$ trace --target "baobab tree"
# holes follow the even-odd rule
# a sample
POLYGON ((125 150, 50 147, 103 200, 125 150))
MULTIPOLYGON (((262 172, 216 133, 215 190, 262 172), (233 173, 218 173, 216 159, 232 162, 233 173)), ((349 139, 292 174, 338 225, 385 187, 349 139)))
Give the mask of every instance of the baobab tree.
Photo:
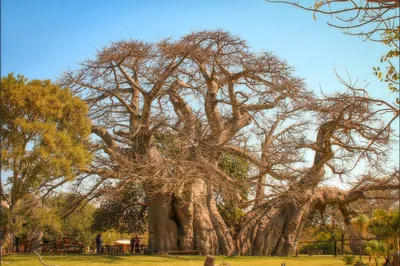
MULTIPOLYGON (((233 236, 218 211, 215 196, 234 201, 244 207, 254 203, 263 215, 270 211, 267 206, 272 199, 280 209, 292 203, 292 209, 308 203, 307 193, 313 187, 317 188, 323 178, 323 168, 334 157, 325 144, 333 137, 335 131, 350 123, 349 129, 358 128, 354 123, 367 123, 374 118, 365 118, 354 110, 367 109, 361 100, 350 102, 357 96, 344 98, 355 107, 346 107, 337 98, 319 100, 306 90, 303 81, 292 74, 293 70, 287 63, 268 52, 252 53, 245 41, 224 31, 203 31, 190 34, 177 41, 168 39, 155 43, 146 43, 134 40, 118 42, 99 51, 96 59, 83 62, 78 70, 65 73, 63 82, 68 85, 89 104, 94 137, 93 149, 95 156, 93 166, 85 170, 78 183, 87 183, 92 185, 82 196, 82 200, 91 199, 107 184, 118 182, 118 188, 131 181, 143 187, 145 194, 145 203, 148 207, 149 247, 158 251, 175 250, 198 250, 205 254, 232 254, 236 252, 247 253, 255 244, 243 243, 252 228, 251 223, 244 223, 237 236, 233 236), (236 156, 247 161, 250 166, 249 176, 240 180, 224 171, 219 162, 221 156, 236 156), (306 114, 330 118, 320 125, 320 133, 315 145, 303 143, 307 124, 306 114), (302 152, 299 148, 301 143, 317 150, 315 165, 307 170, 295 168, 302 160, 302 152), (267 196, 265 178, 267 174, 286 184, 267 196), (257 191, 255 201, 239 192, 244 189, 257 191), (290 193, 294 194, 290 203, 280 200, 290 193), (332 106, 340 102, 343 114, 332 106), (330 114, 330 108, 339 112, 330 114), (84 182, 89 178, 95 178, 90 182, 84 182)), ((273 249, 277 255, 289 253, 291 249, 275 243, 273 249)), ((376 136, 388 136, 386 128, 376 136)), ((372 135, 361 130, 367 139, 373 139, 372 135)), ((389 140, 379 137, 379 143, 383 145, 389 140)), ((286 233, 279 232, 276 237, 286 237, 286 233)), ((269 254, 273 252, 251 252, 255 254, 269 254)), ((263 242, 272 241, 266 234, 263 242)), ((244 220, 253 220, 251 213, 244 220)), ((287 228, 287 236, 293 233, 287 228)))
POLYGON ((249 51, 245 41, 222 31, 210 32, 206 31, 191 34, 178 41, 165 40, 155 44, 132 41, 119 42, 99 52, 97 59, 82 63, 82 68, 76 72, 66 73, 64 82, 70 86, 88 102, 94 123, 92 132, 99 138, 94 166, 86 172, 97 175, 98 181, 88 192, 93 192, 109 179, 120 179, 143 184, 147 195, 149 226, 149 247, 158 250, 197 249, 206 254, 232 254, 235 248, 233 240, 216 207, 214 193, 241 200, 235 189, 239 184, 218 167, 218 158, 224 152, 246 145, 247 138, 244 129, 251 126, 257 115, 285 104, 292 97, 292 106, 308 95, 301 79, 291 76, 292 70, 286 63, 267 52, 257 54, 249 51), (173 136, 173 143, 158 142, 157 138, 173 136))
MULTIPOLYGON (((308 109, 317 112, 318 130, 315 141, 300 140, 295 147, 301 149, 311 149, 314 153, 314 159, 310 167, 298 168, 291 172, 286 170, 284 175, 276 175, 275 171, 270 174, 267 168, 265 172, 275 190, 279 189, 284 192, 257 206, 245 216, 240 229, 236 236, 238 252, 242 254, 261 255, 288 255, 296 248, 299 235, 310 214, 318 210, 323 211, 327 205, 337 205, 345 218, 345 223, 350 226, 349 217, 352 213, 349 204, 360 199, 373 198, 373 192, 399 189, 399 172, 395 170, 383 179, 370 176, 374 169, 384 172, 381 168, 390 143, 390 132, 386 123, 382 123, 380 116, 385 112, 391 111, 396 113, 396 107, 378 100, 379 104, 385 104, 387 108, 378 109, 374 106, 374 100, 362 96, 356 91, 352 90, 350 94, 346 93, 328 97, 317 101, 308 109), (348 190, 321 186, 326 176, 326 170, 332 174, 345 175, 352 171, 363 159, 368 170, 348 190), (286 181, 278 184, 273 180, 286 181)), ((389 195, 387 199, 392 198, 396 195, 389 195)))

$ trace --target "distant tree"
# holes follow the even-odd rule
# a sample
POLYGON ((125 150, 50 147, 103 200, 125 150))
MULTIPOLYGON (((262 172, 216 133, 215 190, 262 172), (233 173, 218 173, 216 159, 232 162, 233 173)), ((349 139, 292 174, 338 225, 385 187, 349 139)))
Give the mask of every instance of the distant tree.
MULTIPOLYGON (((340 29, 345 33, 349 35, 359 36, 367 40, 381 43, 389 47, 389 51, 381 57, 381 62, 386 62, 386 71, 382 70, 378 67, 373 68, 375 75, 382 81, 386 82, 390 90, 399 93, 400 78, 398 66, 399 56, 400 35, 399 16, 400 0, 364 0, 360 1, 340 0, 315 0, 313 6, 307 6, 298 2, 270 0, 266 2, 288 4, 312 12, 315 20, 317 14, 327 15, 332 17, 333 23, 328 22, 329 26, 340 29)), ((400 103, 398 97, 396 102, 400 103)))
POLYGON ((131 234, 133 233, 140 234, 146 231, 147 221, 147 207, 144 201, 144 194, 142 189, 133 183, 129 183, 127 184, 115 187, 105 187, 100 194, 102 194, 100 201, 100 205, 93 214, 92 230, 95 232, 113 230, 120 233, 126 233, 131 234))
MULTIPOLYGON (((251 194, 250 187, 245 181, 248 177, 249 167, 250 169, 249 163, 244 159, 240 157, 233 155, 227 154, 223 154, 219 159, 219 167, 228 175, 233 179, 241 183, 242 187, 238 187, 238 191, 243 199, 248 199, 251 194)), ((226 225, 230 228, 232 232, 238 227, 241 219, 245 214, 237 202, 228 198, 224 198, 223 195, 216 195, 216 203, 218 210, 226 225)))
POLYGON ((358 236, 359 240, 358 243, 359 261, 362 262, 363 241, 363 238, 365 234, 367 231, 366 229, 369 221, 369 219, 366 215, 362 214, 360 214, 351 220, 353 221, 351 221, 357 230, 359 234, 358 236))
POLYGON ((399 211, 376 209, 373 214, 367 228, 369 232, 382 239, 394 238, 397 237, 398 230, 400 229, 399 211))
POLYGON ((25 252, 31 252, 37 248, 42 241, 43 237, 47 238, 47 239, 56 241, 62 230, 61 220, 56 211, 52 206, 47 206, 41 203, 39 204, 35 204, 37 201, 33 195, 27 195, 19 201, 14 213, 14 222, 11 226, 10 231, 13 232, 14 236, 24 240, 25 252))
POLYGON ((390 246, 391 240, 393 240, 397 237, 400 230, 400 222, 399 211, 395 211, 391 210, 388 211, 380 209, 376 209, 371 218, 367 227, 367 230, 374 235, 383 240, 387 242, 387 249, 388 255, 387 253, 386 259, 390 258, 390 246))
POLYGON ((339 235, 338 232, 334 231, 332 227, 322 227, 320 228, 319 228, 314 232, 313 237, 315 239, 315 243, 307 243, 302 245, 300 249, 301 254, 302 253, 306 253, 307 254, 309 250, 323 250, 324 255, 329 254, 333 254, 334 250, 334 244, 333 239, 338 239, 339 235))
MULTIPOLYGON (((334 205, 329 205, 322 208, 323 209, 318 209, 311 213, 307 222, 305 223, 303 231, 300 237, 300 242, 305 241, 316 240, 316 237, 321 237, 324 235, 328 235, 331 237, 327 239, 332 242, 329 243, 325 242, 324 244, 325 248, 312 248, 315 249, 327 249, 328 254, 332 252, 336 256, 339 250, 342 255, 344 252, 345 246, 344 239, 345 237, 346 221, 344 221, 343 216, 340 211, 338 207, 334 205), (337 246, 338 242, 341 243, 339 247, 337 246)), ((302 245, 302 249, 304 249, 304 245, 302 245)))
POLYGON ((70 202, 75 199, 76 195, 69 193, 60 193, 60 194, 48 196, 46 199, 43 199, 38 202, 38 197, 34 195, 26 195, 19 201, 14 213, 16 222, 11 225, 10 231, 14 232, 15 236, 25 240, 25 248, 28 253, 37 248, 40 243, 45 240, 54 245, 64 237, 68 237, 72 241, 79 242, 84 245, 89 245, 93 243, 95 235, 92 231, 93 215, 95 207, 90 204, 82 205, 77 209, 66 217, 63 217, 68 210, 70 202))
POLYGON ((374 259, 375 263, 376 266, 379 266, 379 258, 385 254, 385 248, 382 242, 381 242, 377 240, 371 240, 366 243, 365 251, 369 256, 369 263, 370 263, 372 258, 374 259))
POLYGON ((60 220, 60 229, 59 233, 67 237, 71 240, 82 244, 86 246, 93 244, 95 238, 95 234, 92 230, 92 226, 96 209, 91 203, 86 203, 88 204, 81 203, 75 211, 66 216, 64 215, 69 211, 70 203, 76 200, 76 195, 72 193, 62 193, 57 195, 46 200, 45 203, 57 216, 60 220))
POLYGON ((57 187, 74 178, 90 161, 91 157, 87 149, 86 143, 90 133, 91 123, 87 116, 87 108, 84 102, 72 95, 68 89, 63 89, 48 80, 35 80, 29 81, 19 74, 16 78, 12 73, 1 79, 1 103, 0 107, 1 119, 1 155, 2 171, 9 171, 11 175, 3 186, 1 198, 8 203, 8 221, 10 225, 16 222, 15 211, 18 203, 26 194, 49 194, 57 187))

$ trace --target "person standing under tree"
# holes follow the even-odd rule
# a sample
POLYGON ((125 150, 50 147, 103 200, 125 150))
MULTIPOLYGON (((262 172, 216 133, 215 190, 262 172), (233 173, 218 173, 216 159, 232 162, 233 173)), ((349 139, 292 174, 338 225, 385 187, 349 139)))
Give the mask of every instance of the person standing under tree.
POLYGON ((132 237, 130 241, 130 245, 131 249, 130 248, 130 253, 134 253, 135 245, 135 237, 132 237))
POLYGON ((134 240, 135 248, 135 253, 140 253, 140 240, 138 236, 136 235, 134 240))
POLYGON ((96 237, 96 244, 97 254, 102 254, 102 236, 100 232, 96 237))

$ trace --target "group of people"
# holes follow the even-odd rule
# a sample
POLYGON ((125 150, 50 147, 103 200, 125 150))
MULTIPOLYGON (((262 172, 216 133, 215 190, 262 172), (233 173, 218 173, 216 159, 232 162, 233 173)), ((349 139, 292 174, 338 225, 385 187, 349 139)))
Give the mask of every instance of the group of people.
MULTIPOLYGON (((140 253, 140 239, 137 235, 133 237, 132 237, 130 241, 130 245, 131 249, 130 248, 130 253, 140 253)), ((102 240, 102 235, 100 232, 96 237, 95 242, 96 240, 96 252, 97 254, 101 254, 103 253, 102 240)))

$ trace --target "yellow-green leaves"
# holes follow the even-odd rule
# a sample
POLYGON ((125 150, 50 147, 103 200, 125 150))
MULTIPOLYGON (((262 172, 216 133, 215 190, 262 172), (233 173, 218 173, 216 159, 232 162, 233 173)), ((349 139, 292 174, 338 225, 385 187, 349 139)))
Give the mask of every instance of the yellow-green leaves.
MULTIPOLYGON (((399 60, 399 56, 400 54, 399 50, 400 34, 400 26, 395 27, 397 28, 391 29, 386 29, 384 34, 382 36, 382 43, 392 48, 386 54, 381 57, 381 63, 386 63, 386 71, 382 72, 379 68, 373 68, 374 72, 374 75, 376 75, 380 81, 388 83, 389 89, 393 92, 399 92, 399 85, 400 87, 399 77, 400 75, 398 67, 393 64, 391 60, 395 60, 395 62, 399 60)), ((399 97, 395 100, 400 105, 399 97)))
MULTIPOLYGON (((83 101, 76 97, 67 89, 61 88, 49 80, 35 80, 29 81, 22 76, 10 74, 1 79, 1 112, 2 130, 1 134, 2 142, 2 161, 4 169, 14 172, 12 183, 17 182, 26 189, 28 184, 37 185, 47 181, 59 178, 68 179, 73 179, 79 170, 90 162, 90 154, 86 146, 91 128, 91 123, 87 116, 87 107, 83 101)), ((33 186, 27 189, 35 189, 33 186)))
MULTIPOLYGON (((389 47, 388 51, 382 56, 380 61, 386 65, 381 71, 374 69, 374 74, 381 82, 385 82, 390 90, 396 93, 400 92, 399 71, 398 63, 399 59, 400 32, 398 6, 395 0, 389 1, 376 1, 368 0, 364 1, 328 0, 314 0, 312 5, 305 6, 298 1, 269 1, 272 2, 278 2, 293 5, 305 10, 311 11, 314 20, 317 20, 316 14, 326 15, 331 16, 332 20, 328 22, 328 25, 341 30, 345 33, 354 36, 359 36, 368 41, 379 42, 389 47), (390 2, 390 4, 383 3, 390 2)), ((395 101, 400 104, 399 97, 395 101)))

